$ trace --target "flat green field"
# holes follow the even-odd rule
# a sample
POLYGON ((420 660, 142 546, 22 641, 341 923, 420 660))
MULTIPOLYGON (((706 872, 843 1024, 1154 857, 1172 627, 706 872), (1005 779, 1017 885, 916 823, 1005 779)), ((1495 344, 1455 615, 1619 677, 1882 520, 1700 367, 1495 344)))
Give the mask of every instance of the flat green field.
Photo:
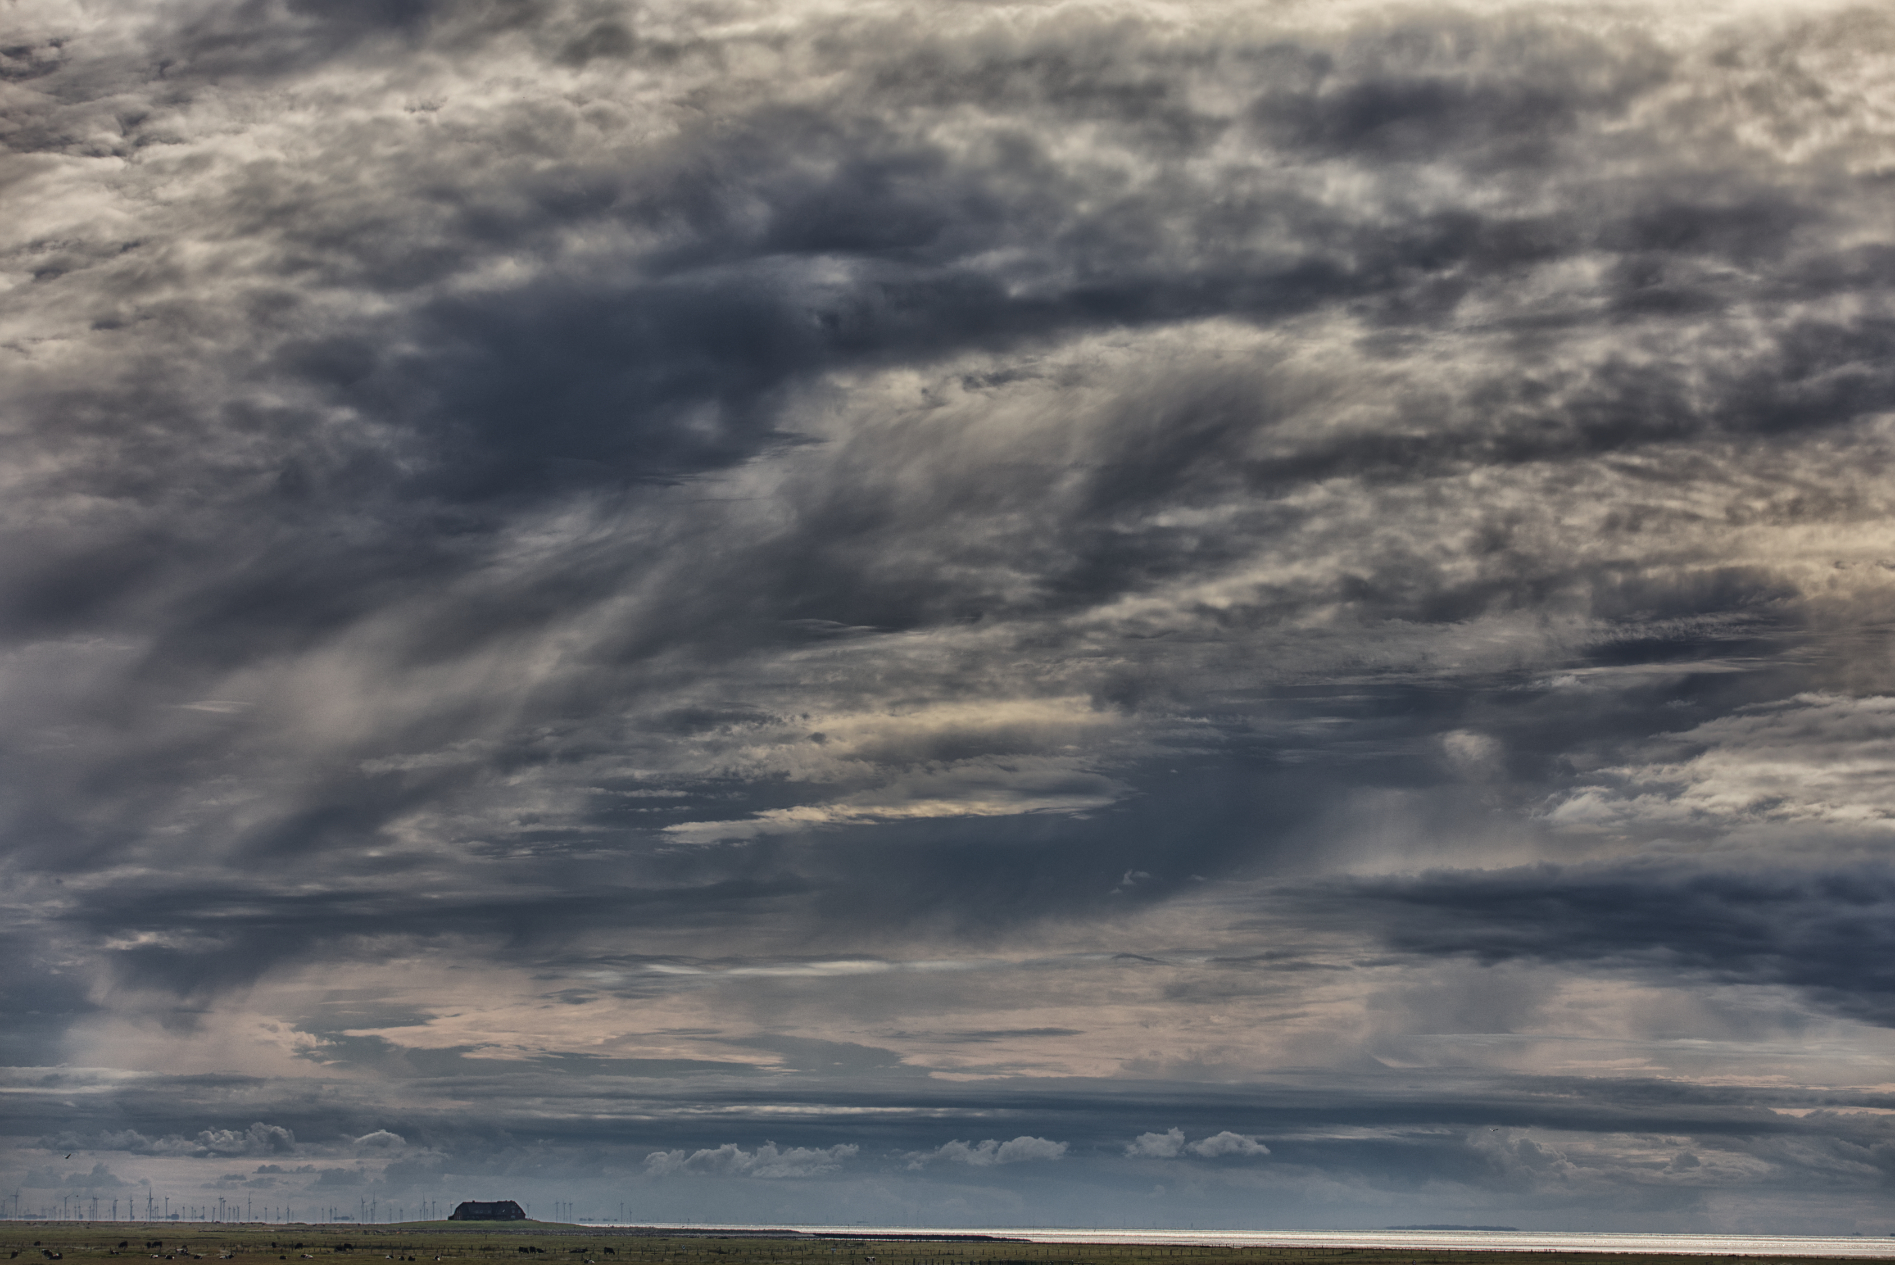
MULTIPOLYGON (((361 1261, 526 1262, 543 1255, 576 1265, 1545 1265, 1704 1265, 1719 1258, 1659 1254, 1296 1248, 1228 1248, 1184 1246, 1036 1244, 998 1239, 917 1240, 748 1235, 739 1236, 638 1234, 623 1229, 537 1222, 493 1223, 416 1222, 370 1226, 11 1221, 0 1223, 0 1262, 41 1265, 53 1260, 92 1264, 112 1257, 126 1261, 230 1260, 249 1265, 356 1258, 361 1261)), ((1750 1256, 1745 1265, 1820 1265, 1830 1258, 1750 1256)))

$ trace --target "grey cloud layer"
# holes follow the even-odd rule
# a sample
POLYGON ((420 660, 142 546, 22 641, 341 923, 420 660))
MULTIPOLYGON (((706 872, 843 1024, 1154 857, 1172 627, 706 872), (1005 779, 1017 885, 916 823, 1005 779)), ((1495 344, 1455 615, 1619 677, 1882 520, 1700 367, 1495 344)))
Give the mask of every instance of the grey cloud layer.
POLYGON ((1890 21, 1869 6, 1686 19, 1657 9, 1098 7, 733 6, 284 2, 145 5, 130 16, 27 4, 1 57, 7 203, 0 678, 11 959, 5 1061, 124 1069, 113 1118, 36 1122, 17 1167, 68 1132, 110 1159, 188 1164, 385 1137, 321 1180, 425 1184, 443 1172, 540 1172, 517 1140, 451 1133, 432 1105, 454 1084, 523 1094, 527 1133, 588 1111, 556 1086, 609 1081, 625 1129, 586 1180, 659 1182, 676 1209, 711 1216, 721 1183, 834 1184, 836 1209, 931 1181, 973 1219, 1086 1208, 1084 1190, 1193 1172, 1192 1208, 1367 1209, 1437 1169, 1486 1199, 1700 1216, 1730 1189, 1777 1216, 1830 1164, 1852 1192, 1888 1170, 1873 1124, 1737 1104, 1712 1132, 1640 1114, 1641 1079, 1880 1088, 1894 730, 1884 639, 1894 588, 1890 21), (1533 1138, 1468 1106, 1454 1058, 1503 1100, 1522 1076, 1627 1078, 1608 1109, 1533 1138), (1296 1067, 1346 1069, 1299 1084, 1328 1150, 1229 1112, 1209 1087, 1296 1067), (1350 1077, 1412 1076, 1459 1105, 1373 1139, 1350 1077), (1056 1086, 1040 1115, 930 1117, 924 1088, 968 1082, 999 1094, 1037 1076, 1056 1086), (756 1080, 809 1100, 820 1126, 693 1124, 693 1102, 762 1103, 756 1080), (140 1076, 250 1076, 216 1113, 169 1119, 140 1076), (1097 1087, 1130 1076, 1179 1096, 1136 1104, 1097 1087), (880 1133, 842 1127, 856 1107, 894 1112, 880 1133), (875 1105, 836 1092, 851 1079, 896 1087, 875 1105))
POLYGON ((1360 889, 1385 905, 1389 943, 1408 952, 1468 954, 1489 963, 1523 957, 1546 957, 1756 984, 1789 984, 1874 1023, 1889 1024, 1894 983, 1884 943, 1889 933, 1891 892, 1886 869, 1753 874, 1669 872, 1643 869, 1601 873, 1565 873, 1551 867, 1525 872, 1444 875, 1405 883, 1369 883, 1360 889))

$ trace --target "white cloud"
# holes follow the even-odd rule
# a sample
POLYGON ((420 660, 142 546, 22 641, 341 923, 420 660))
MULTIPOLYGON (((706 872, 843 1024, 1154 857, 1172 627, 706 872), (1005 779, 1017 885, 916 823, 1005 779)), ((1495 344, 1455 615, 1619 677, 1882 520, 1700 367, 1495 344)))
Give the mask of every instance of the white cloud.
POLYGON ((354 1139, 354 1145, 380 1148, 406 1146, 405 1137, 382 1128, 354 1139))
POLYGON ((1185 1136, 1182 1129, 1174 1127, 1163 1133, 1143 1133, 1125 1148, 1125 1154, 1130 1157, 1163 1158, 1175 1157, 1184 1146, 1185 1136))
POLYGON ((1262 1156, 1270 1154, 1268 1148, 1254 1138, 1229 1131, 1223 1131, 1189 1145, 1186 1149, 1197 1155, 1209 1158, 1262 1156))
POLYGON ((197 1153, 213 1155, 265 1155, 291 1153, 295 1148, 295 1138, 292 1131, 284 1127, 256 1122, 243 1132, 228 1130, 207 1130, 199 1132, 194 1140, 197 1153))
POLYGON ((1019 1162, 1058 1160, 1065 1155, 1069 1144, 1029 1135, 1022 1135, 1005 1142, 989 1139, 976 1143, 957 1140, 948 1142, 932 1152, 917 1153, 911 1156, 910 1168, 918 1168, 933 1160, 960 1163, 980 1167, 1019 1162))
POLYGON ((1491 776, 1495 772, 1501 756, 1501 745, 1491 736, 1467 730, 1454 730, 1442 735, 1440 741, 1449 764, 1462 776, 1471 780, 1482 780, 1491 776))
POLYGON ((1270 1154, 1267 1147, 1252 1137, 1225 1130, 1187 1145, 1183 1129, 1174 1127, 1162 1133, 1143 1133, 1125 1148, 1125 1156, 1133 1158, 1174 1158, 1186 1153, 1208 1158, 1245 1157, 1270 1154))
POLYGON ((1086 767, 1081 759, 1031 755, 1007 759, 983 758, 917 767, 892 767, 879 772, 880 785, 830 802, 764 810, 745 820, 678 823, 664 828, 667 834, 697 843, 793 832, 815 827, 951 817, 996 817, 1035 813, 1074 813, 1106 807, 1125 792, 1123 784, 1086 767))
POLYGON ((1878 831, 1895 830, 1895 697, 1853 698, 1810 692, 1786 700, 1745 708, 1653 743, 1656 760, 1602 769, 1592 784, 1558 798, 1544 816, 1552 824, 1574 830, 1609 834, 1643 829, 1728 831, 1745 825, 1793 822, 1878 831))
POLYGON ((775 1179, 814 1176, 834 1171, 846 1160, 855 1156, 860 1148, 850 1143, 820 1149, 799 1147, 780 1149, 768 1141, 754 1151, 746 1151, 732 1143, 688 1153, 682 1149, 649 1153, 645 1161, 645 1170, 648 1176, 662 1176, 681 1172, 775 1179))

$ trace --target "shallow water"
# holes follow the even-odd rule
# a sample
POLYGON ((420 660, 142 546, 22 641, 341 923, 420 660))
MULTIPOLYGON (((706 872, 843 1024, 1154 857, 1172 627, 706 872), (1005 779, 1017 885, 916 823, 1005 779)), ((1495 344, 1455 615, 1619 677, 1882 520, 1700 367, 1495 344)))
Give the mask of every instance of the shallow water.
POLYGON ((712 1226, 700 1224, 675 1228, 692 1230, 781 1228, 809 1234, 886 1235, 992 1235, 1043 1243, 1111 1243, 1228 1246, 1308 1246, 1364 1248, 1629 1252, 1708 1255, 1895 1257, 1895 1237, 1848 1236, 1844 1237, 1694 1234, 1586 1233, 1530 1231, 1212 1231, 1161 1229, 1053 1229, 996 1227, 838 1226, 712 1226))

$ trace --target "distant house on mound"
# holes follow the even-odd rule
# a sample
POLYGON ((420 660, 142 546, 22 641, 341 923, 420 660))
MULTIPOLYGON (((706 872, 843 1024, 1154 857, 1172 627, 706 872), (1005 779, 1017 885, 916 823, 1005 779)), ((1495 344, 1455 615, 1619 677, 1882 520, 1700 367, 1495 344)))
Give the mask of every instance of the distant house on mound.
POLYGON ((511 1200, 493 1202, 463 1201, 450 1216, 448 1220, 485 1220, 508 1221, 526 1219, 526 1215, 518 1203, 511 1200))

